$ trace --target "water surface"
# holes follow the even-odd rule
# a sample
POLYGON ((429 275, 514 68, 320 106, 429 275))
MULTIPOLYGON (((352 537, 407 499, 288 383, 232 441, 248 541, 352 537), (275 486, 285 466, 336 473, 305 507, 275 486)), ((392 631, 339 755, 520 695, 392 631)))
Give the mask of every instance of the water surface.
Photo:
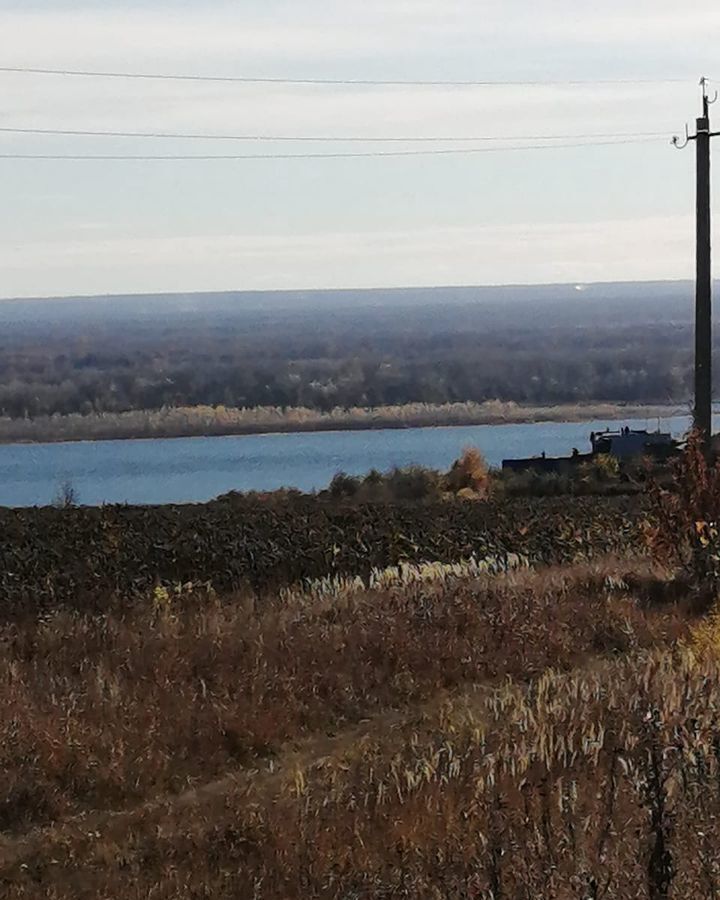
MULTIPOLYGON (((373 468, 382 470, 415 464, 446 470, 468 445, 477 446, 491 465, 499 465, 503 458, 531 456, 545 451, 548 455, 564 455, 577 448, 582 452, 589 450, 589 431, 603 429, 610 423, 598 420, 582 423, 543 423, 363 431, 258 435, 247 436, 16 445, 0 446, 0 505, 19 506, 46 505, 54 500, 63 482, 71 483, 81 504, 201 502, 232 490, 270 490, 285 486, 307 491, 324 488, 338 471, 361 475, 373 468)), ((680 437, 690 425, 686 417, 661 420, 662 428, 680 437)), ((657 428, 658 421, 641 419, 618 422, 636 428, 657 428)))

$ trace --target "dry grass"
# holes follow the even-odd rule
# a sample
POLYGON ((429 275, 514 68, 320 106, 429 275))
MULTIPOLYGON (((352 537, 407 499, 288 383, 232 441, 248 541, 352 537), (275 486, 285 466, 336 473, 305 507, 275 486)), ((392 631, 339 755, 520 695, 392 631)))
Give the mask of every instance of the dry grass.
POLYGON ((170 803, 151 804, 122 817, 78 820, 29 839, 3 869, 10 897, 376 897, 518 897, 711 898, 720 888, 715 852, 720 833, 720 806, 717 709, 720 702, 718 659, 679 651, 645 651, 568 674, 548 672, 529 685, 507 683, 463 693, 393 716, 385 716, 333 739, 316 739, 254 773, 241 773, 170 803))
MULTIPOLYGON (((0 633, 0 800, 0 881, 9 897, 489 897, 494 878, 505 885, 495 898, 521 896, 509 858, 516 857, 533 896, 569 896, 570 838, 585 841, 585 814, 600 821, 609 801, 604 793, 617 746, 631 763, 650 703, 677 703, 674 685, 683 683, 691 706, 696 676, 686 653, 678 676, 673 657, 650 649, 676 645, 692 623, 682 607, 649 605, 643 592, 628 587, 627 569, 651 581, 659 575, 648 563, 608 561, 536 572, 523 569, 494 578, 468 566, 375 576, 372 587, 353 582, 319 585, 272 600, 157 591, 153 601, 95 616, 57 612, 38 621, 5 626, 0 633), (541 883, 543 853, 563 861, 541 883)), ((641 825, 645 808, 637 798, 621 810, 641 825)), ((576 856, 576 865, 599 866, 596 858, 576 856)), ((620 821, 612 809, 608 814, 614 830, 620 821)), ((619 841, 606 839, 615 854, 619 841)))
POLYGON ((217 406, 170 407, 154 410, 136 410, 125 412, 40 416, 33 419, 0 418, 0 442, 59 441, 244 434, 257 433, 492 424, 550 421, 586 421, 597 419, 653 418, 685 414, 685 410, 664 406, 621 405, 612 403, 568 404, 541 407, 521 406, 516 403, 492 400, 481 403, 461 402, 441 405, 418 403, 394 406, 337 408, 325 413, 315 409, 271 407, 237 408, 217 406))

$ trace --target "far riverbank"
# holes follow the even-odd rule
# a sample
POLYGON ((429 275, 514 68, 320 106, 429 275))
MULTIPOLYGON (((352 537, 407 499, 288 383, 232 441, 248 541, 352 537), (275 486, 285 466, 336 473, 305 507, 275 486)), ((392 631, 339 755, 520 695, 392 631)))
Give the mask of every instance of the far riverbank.
POLYGON ((77 414, 26 419, 0 418, 0 444, 181 438, 283 433, 298 433, 461 426, 516 424, 549 422, 618 421, 629 419, 647 419, 651 427, 657 427, 657 421, 688 413, 682 406, 603 403, 544 406, 526 406, 498 401, 490 401, 483 403, 457 403, 440 405, 418 404, 369 408, 336 409, 326 412, 304 408, 263 407, 247 409, 222 407, 170 407, 157 410, 140 410, 116 413, 77 414))

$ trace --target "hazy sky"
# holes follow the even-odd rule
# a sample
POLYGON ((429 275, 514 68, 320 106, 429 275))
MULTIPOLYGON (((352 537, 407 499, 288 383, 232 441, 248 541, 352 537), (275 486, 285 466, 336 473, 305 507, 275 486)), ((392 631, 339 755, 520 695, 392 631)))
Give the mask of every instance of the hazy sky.
MULTIPOLYGON (((0 296, 20 296, 118 292, 457 284, 683 278, 693 274, 694 159, 692 147, 679 154, 661 139, 640 145, 413 158, 186 162, 0 161, 4 216, 0 220, 0 296)), ((715 0, 514 0, 272 0, 144 2, 36 0, 0 0, 0 61, 1 65, 293 77, 409 79, 548 79, 687 78, 687 83, 639 86, 450 88, 273 86, 106 80, 0 74, 0 126, 85 129, 258 132, 368 136, 417 135, 526 135, 680 130, 698 114, 700 74, 720 77, 720 4, 715 0)), ((279 152, 377 149, 377 145, 242 144, 0 135, 0 153, 178 153, 279 152)))

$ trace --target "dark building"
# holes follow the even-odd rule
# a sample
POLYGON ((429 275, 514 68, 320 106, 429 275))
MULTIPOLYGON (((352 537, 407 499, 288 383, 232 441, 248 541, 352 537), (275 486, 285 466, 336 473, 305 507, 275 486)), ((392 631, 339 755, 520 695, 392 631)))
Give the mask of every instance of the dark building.
POLYGON ((622 461, 645 456, 655 459, 667 459, 678 449, 678 444, 669 433, 659 431, 633 430, 626 426, 615 431, 592 432, 590 436, 591 453, 580 453, 576 448, 569 457, 547 457, 544 453, 540 456, 523 459, 504 459, 502 465, 503 470, 516 471, 535 471, 543 473, 561 473, 601 455, 610 455, 622 461))
POLYGON ((616 431, 593 432, 590 437, 593 455, 604 454, 613 456, 619 459, 625 459, 640 456, 647 456, 656 457, 672 450, 677 446, 670 433, 652 432, 645 430, 633 430, 626 427, 616 431))

